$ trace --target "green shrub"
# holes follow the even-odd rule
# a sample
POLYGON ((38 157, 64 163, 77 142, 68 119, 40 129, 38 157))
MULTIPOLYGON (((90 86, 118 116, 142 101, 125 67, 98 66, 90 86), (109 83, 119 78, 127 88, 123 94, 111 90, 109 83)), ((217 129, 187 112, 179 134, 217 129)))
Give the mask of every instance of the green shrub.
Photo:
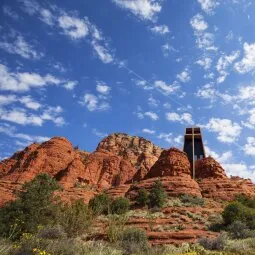
POLYGON ((108 240, 112 243, 116 243, 120 238, 121 234, 128 219, 129 218, 125 215, 110 215, 109 218, 108 226, 107 230, 107 234, 108 240))
POLYGON ((163 187, 162 183, 158 180, 157 182, 156 180, 152 187, 149 197, 150 201, 150 206, 153 207, 157 207, 162 208, 166 200, 167 196, 163 187))
POLYGON ((110 210, 112 214, 122 214, 126 213, 129 209, 130 208, 130 204, 128 199, 123 197, 119 197, 117 198, 111 203, 110 210))
POLYGON ((255 237, 255 233, 254 230, 250 230, 246 224, 240 221, 236 221, 234 222, 228 226, 226 230, 228 231, 233 239, 243 239, 251 237, 255 237))
POLYGON ((255 210, 247 207, 242 204, 239 202, 232 202, 226 206, 222 214, 224 220, 224 224, 229 225, 236 221, 240 221, 248 225, 250 227, 248 228, 254 229, 255 227, 255 210))
POLYGON ((6 237, 14 239, 18 238, 23 232, 35 232, 38 225, 48 225, 52 223, 56 218, 58 206, 54 200, 53 194, 59 187, 55 179, 51 177, 46 174, 39 174, 31 181, 24 184, 19 192, 16 193, 17 199, 9 203, 0 209, 0 235, 6 237))
POLYGON ((146 234, 143 230, 136 228, 128 228, 123 231, 120 237, 120 243, 121 247, 125 250, 126 254, 140 254, 145 251, 149 249, 148 240, 146 234))
POLYGON ((85 233, 87 232, 92 223, 92 215, 91 211, 85 203, 81 200, 77 200, 76 202, 70 205, 67 204, 62 206, 61 211, 59 217, 59 222, 58 222, 63 228, 66 233, 67 233, 68 237, 75 237, 85 233))
POLYGON ((235 197, 235 201, 239 202, 245 206, 247 206, 247 207, 255 209, 255 199, 252 199, 247 196, 243 194, 239 194, 235 197))
POLYGON ((108 194, 102 193, 97 195, 89 201, 89 209, 90 207, 95 215, 108 214, 110 209, 111 199, 108 194))
POLYGON ((223 250, 225 246, 226 246, 229 239, 229 237, 227 233, 226 232, 222 232, 218 237, 214 239, 204 238, 198 240, 198 243, 204 247, 205 249, 212 250, 223 250))
POLYGON ((184 194, 180 196, 180 198, 181 202, 186 204, 191 205, 203 206, 204 204, 205 203, 203 198, 201 197, 192 196, 188 194, 184 194))
POLYGON ((147 190, 143 188, 138 190, 138 194, 136 198, 136 202, 138 205, 143 207, 149 204, 150 200, 149 198, 149 194, 147 190))

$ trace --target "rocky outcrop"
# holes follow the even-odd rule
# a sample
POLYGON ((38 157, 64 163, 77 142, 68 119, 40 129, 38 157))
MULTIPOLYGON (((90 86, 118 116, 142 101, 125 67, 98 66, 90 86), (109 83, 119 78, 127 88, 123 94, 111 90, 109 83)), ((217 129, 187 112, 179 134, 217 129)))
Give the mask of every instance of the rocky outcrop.
POLYGON ((132 185, 127 195, 132 199, 136 198, 137 190, 143 188, 150 190, 156 180, 160 180, 162 183, 164 188, 168 194, 172 196, 176 196, 182 194, 188 194, 196 196, 201 196, 200 189, 196 181, 191 178, 190 171, 190 164, 188 159, 186 153, 183 152, 175 148, 171 148, 168 150, 164 150, 161 154, 158 160, 152 167, 148 173, 143 180, 139 183, 132 185))
POLYGON ((222 167, 216 160, 211 157, 206 157, 208 158, 201 159, 196 161, 195 168, 195 175, 197 179, 206 178, 220 178, 224 179, 227 178, 225 171, 222 167))
POLYGON ((211 157, 207 157, 196 162, 196 178, 201 190, 203 197, 213 198, 214 199, 231 200, 238 194, 244 194, 251 197, 255 197, 255 191, 253 183, 248 179, 244 179, 237 177, 228 178, 225 171, 217 161, 211 157))
POLYGON ((136 181, 140 181, 148 172, 157 160, 163 150, 160 147, 156 146, 151 142, 141 137, 134 136, 130 136, 126 134, 122 133, 115 133, 110 135, 102 140, 97 147, 96 151, 105 150, 111 152, 116 155, 121 157, 126 160, 130 162, 137 172, 134 178, 136 181))

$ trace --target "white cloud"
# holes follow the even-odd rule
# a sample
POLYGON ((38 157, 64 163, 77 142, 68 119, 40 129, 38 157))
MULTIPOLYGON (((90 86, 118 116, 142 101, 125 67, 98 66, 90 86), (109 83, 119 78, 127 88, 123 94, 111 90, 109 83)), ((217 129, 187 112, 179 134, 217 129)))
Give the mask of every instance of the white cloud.
POLYGON ((190 21, 190 23, 193 29, 195 29, 195 30, 200 32, 206 30, 208 28, 208 24, 204 21, 204 17, 200 14, 196 14, 198 15, 193 16, 190 21))
POLYGON ((19 3, 20 1, 23 5, 22 4, 22 9, 30 15, 33 15, 37 13, 40 8, 39 4, 35 1, 31 0, 19 0, 19 3))
POLYGON ((253 71, 255 70, 255 43, 253 44, 244 43, 243 48, 244 52, 244 56, 242 60, 236 63, 234 67, 238 72, 243 74, 248 72, 253 71))
POLYGON ((0 48, 11 54, 17 54, 24 58, 29 59, 39 59, 43 57, 44 55, 44 54, 35 50, 34 50, 33 46, 27 43, 21 35, 18 35, 13 42, 7 42, 6 40, 2 40, 0 43, 0 48))
POLYGON ((10 6, 4 5, 3 8, 3 13, 8 16, 15 20, 18 20, 19 19, 19 15, 10 8, 10 6))
POLYGON ((110 92, 111 88, 110 87, 99 82, 96 86, 96 90, 100 93, 106 95, 108 95, 110 92))
POLYGON ((0 95, 0 106, 3 105, 7 105, 12 103, 16 101, 17 99, 15 95, 0 95))
POLYGON ((0 109, 0 119, 2 120, 11 122, 22 125, 27 125, 42 126, 43 122, 43 119, 39 116, 34 115, 32 114, 28 114, 24 109, 20 109, 6 110, 0 109))
POLYGON ((155 87, 161 91, 162 93, 167 95, 175 93, 180 87, 175 81, 173 84, 169 84, 169 85, 165 83, 165 82, 161 80, 158 80, 154 82, 155 87))
POLYGON ((217 139, 222 142, 225 143, 232 143, 236 141, 240 135, 242 129, 240 125, 239 124, 228 119, 213 118, 212 117, 206 125, 199 125, 202 127, 207 129, 211 132, 218 133, 218 135, 217 139))
POLYGON ((255 156, 255 137, 249 137, 247 138, 247 142, 244 146, 243 150, 245 154, 251 156, 255 156))
POLYGON ((179 113, 173 112, 169 112, 167 113, 166 114, 166 118, 168 121, 175 122, 179 122, 185 124, 183 123, 189 124, 193 124, 192 115, 189 113, 177 114, 179 113))
POLYGON ((206 58, 202 58, 196 61, 195 63, 199 65, 205 69, 203 70, 207 70, 211 67, 212 61, 212 59, 208 57, 204 57, 206 58))
POLYGON ((111 0, 120 7, 128 10, 132 13, 140 18, 140 19, 145 20, 151 20, 151 21, 155 20, 158 14, 161 10, 161 1, 155 0, 111 0))
POLYGON ((159 100, 155 99, 151 94, 150 97, 148 99, 148 104, 152 107, 153 107, 157 108, 159 105, 159 100))
POLYGON ((0 127, 0 133, 2 133, 10 137, 15 138, 22 140, 26 142, 26 144, 34 142, 38 142, 40 143, 49 140, 50 138, 45 136, 29 135, 30 134, 18 133, 16 132, 16 128, 8 124, 1 124, 0 127))
POLYGON ((168 26, 164 25, 157 25, 149 29, 153 32, 153 33, 162 35, 166 34, 170 32, 168 26))
POLYGON ((191 80, 190 71, 189 72, 188 68, 187 68, 179 74, 178 73, 177 77, 181 82, 186 83, 190 81, 191 80))
POLYGON ((106 111, 110 109, 110 106, 108 102, 102 101, 101 102, 100 98, 92 94, 88 93, 86 93, 82 99, 81 104, 85 105, 89 111, 106 111))
POLYGON ((164 140, 166 142, 171 144, 172 142, 173 144, 173 134, 171 133, 160 133, 157 138, 160 139, 164 140))
POLYGON ((155 134, 155 131, 150 129, 149 129, 146 128, 141 131, 144 133, 151 134, 155 134))
POLYGON ((92 41, 92 45, 95 52, 101 61, 106 64, 109 63, 113 62, 114 58, 114 57, 111 53, 109 49, 99 44, 96 41, 92 41))
POLYGON ((18 100, 23 104, 27 107, 27 108, 35 110, 38 110, 42 105, 38 102, 34 100, 29 96, 26 96, 22 97, 18 100))
POLYGON ((217 93, 216 89, 214 88, 213 84, 209 83, 207 84, 206 84, 200 88, 198 90, 195 94, 196 96, 201 98, 208 99, 211 101, 214 101, 216 99, 217 93))
POLYGON ((9 91, 22 92, 30 90, 32 88, 38 88, 49 85, 57 85, 61 83, 61 81, 57 78, 49 74, 42 76, 40 74, 34 73, 30 73, 26 72, 22 73, 15 73, 9 72, 8 68, 4 65, 0 63, 0 90, 5 91, 9 91))
POLYGON ((70 16, 69 16, 67 14, 60 16, 58 19, 59 26, 64 30, 64 33, 72 39, 79 39, 83 38, 87 36, 89 31, 87 24, 85 20, 70 16))
POLYGON ((145 112, 144 115, 150 118, 154 121, 158 120, 159 118, 159 117, 156 113, 152 112, 145 112))
POLYGON ((208 14, 212 14, 214 10, 219 4, 220 3, 216 0, 198 0, 198 1, 200 4, 202 9, 208 14))
POLYGON ((40 20, 50 26, 54 25, 55 20, 54 16, 51 12, 51 11, 47 9, 43 9, 43 7, 40 11, 40 16, 41 14, 40 20))
POLYGON ((214 46, 214 38, 215 38, 214 34, 205 32, 207 33, 196 33, 197 39, 196 38, 197 47, 201 49, 203 49, 209 51, 217 51, 217 47, 214 46))
POLYGON ((220 57, 217 63, 216 68, 220 75, 221 76, 217 79, 217 83, 221 83, 225 81, 226 77, 230 74, 225 70, 227 70, 229 66, 231 66, 234 61, 239 57, 240 52, 239 51, 235 51, 230 55, 225 55, 220 57))
POLYGON ((75 87, 76 85, 77 87, 78 83, 77 81, 69 81, 63 85, 66 90, 73 90, 75 87))

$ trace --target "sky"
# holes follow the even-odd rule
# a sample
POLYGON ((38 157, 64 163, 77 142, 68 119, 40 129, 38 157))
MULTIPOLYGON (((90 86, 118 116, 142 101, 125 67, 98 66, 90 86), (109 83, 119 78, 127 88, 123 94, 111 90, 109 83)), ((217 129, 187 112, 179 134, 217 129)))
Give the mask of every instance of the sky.
POLYGON ((143 137, 164 148, 175 147, 182 149, 184 131, 186 127, 201 126, 207 155, 211 155, 221 163, 229 175, 237 175, 255 180, 255 2, 247 0, 89 0, 62 1, 1 0, 0 33, 0 158, 4 159, 33 142, 43 142, 55 136, 64 136, 81 149, 93 152, 101 139, 111 133, 120 132, 143 137))

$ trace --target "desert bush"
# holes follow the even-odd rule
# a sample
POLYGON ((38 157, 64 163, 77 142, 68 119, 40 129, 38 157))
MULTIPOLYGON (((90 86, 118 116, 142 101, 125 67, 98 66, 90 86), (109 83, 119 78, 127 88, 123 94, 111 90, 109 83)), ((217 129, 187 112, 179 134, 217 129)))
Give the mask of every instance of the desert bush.
POLYGON ((214 239, 204 238, 198 240, 198 243, 204 247, 205 249, 212 250, 223 250, 227 243, 229 239, 229 237, 227 233, 226 232, 222 232, 218 237, 214 239))
POLYGON ((16 193, 17 199, 14 201, 10 202, 2 208, 0 210, 0 235, 6 237, 13 239, 17 239, 24 232, 35 232, 38 225, 47 225, 52 223, 56 219, 57 211, 58 206, 54 200, 53 194, 55 190, 59 189, 59 186, 54 178, 51 177, 46 174, 39 174, 31 181, 24 184, 19 192, 16 193))
POLYGON ((110 210, 112 214, 123 214, 127 212, 128 212, 129 208, 130 208, 130 204, 128 199, 123 197, 119 197, 117 198, 112 202, 110 206, 110 210))
POLYGON ((77 200, 72 204, 68 205, 68 204, 63 205, 60 212, 58 222, 63 228, 68 237, 74 237, 78 236, 87 232, 92 223, 92 215, 91 211, 85 203, 81 200, 77 200))
POLYGON ((110 215, 109 218, 108 226, 107 230, 107 234, 108 240, 112 243, 116 243, 120 238, 122 231, 123 233, 124 227, 128 219, 129 218, 125 215, 110 215))
POLYGON ((10 255, 10 253, 12 249, 12 245, 9 240, 4 239, 0 239, 0 254, 3 255, 10 255))
POLYGON ((102 193, 97 195, 89 201, 89 208, 91 208, 94 214, 97 215, 104 214, 108 214, 110 210, 111 199, 108 194, 102 193))
POLYGON ((159 180, 154 183, 150 192, 149 198, 150 200, 150 205, 151 207, 155 207, 162 208, 164 204, 166 201, 167 196, 162 184, 159 180))
POLYGON ((254 230, 250 230, 246 224, 240 221, 236 221, 234 222, 228 226, 226 230, 228 231, 233 239, 243 239, 251 237, 255 237, 255 233, 254 230))
POLYGON ((136 202, 138 205, 143 207, 149 204, 150 200, 149 199, 149 194, 147 190, 143 188, 138 190, 138 194, 136 198, 136 202))
POLYGON ((180 196, 180 198, 181 202, 187 205, 192 205, 192 206, 194 205, 199 206, 203 206, 205 202, 203 198, 201 197, 192 196, 188 194, 184 194, 180 196))
POLYGON ((38 232, 38 236, 39 238, 52 239, 62 239, 67 237, 67 236, 62 226, 58 225, 54 225, 52 226, 47 226, 40 228, 39 228, 38 232))
POLYGON ((148 240, 145 232, 142 230, 138 228, 128 228, 124 230, 120 236, 120 244, 126 253, 127 254, 140 254, 145 251, 149 249, 148 240))
POLYGON ((236 221, 240 221, 248 225, 250 229, 255 229, 255 210, 247 207, 242 204, 239 202, 231 202, 233 203, 229 203, 225 208, 222 214, 224 220, 224 224, 229 225, 236 221))
POLYGON ((228 241, 228 242, 225 248, 226 252, 231 253, 229 254, 244 255, 254 255, 255 245, 255 239, 253 238, 249 238, 247 239, 232 240, 228 241))

